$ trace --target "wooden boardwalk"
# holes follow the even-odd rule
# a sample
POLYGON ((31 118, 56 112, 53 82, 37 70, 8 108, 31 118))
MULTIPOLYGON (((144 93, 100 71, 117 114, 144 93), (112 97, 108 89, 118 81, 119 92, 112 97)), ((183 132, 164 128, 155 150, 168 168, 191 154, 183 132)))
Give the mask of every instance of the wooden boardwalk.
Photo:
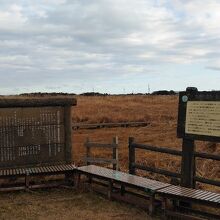
POLYGON ((149 125, 151 123, 147 122, 123 122, 119 123, 74 123, 72 127, 74 130, 81 129, 94 129, 105 128, 122 127, 144 127, 149 125))

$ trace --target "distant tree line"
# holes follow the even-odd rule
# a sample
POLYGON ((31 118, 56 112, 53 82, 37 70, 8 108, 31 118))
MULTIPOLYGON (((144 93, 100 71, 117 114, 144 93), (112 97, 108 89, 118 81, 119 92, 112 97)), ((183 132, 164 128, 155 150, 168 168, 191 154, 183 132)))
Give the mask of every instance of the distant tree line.
POLYGON ((44 92, 36 92, 34 93, 23 93, 18 95, 21 96, 31 96, 31 97, 35 96, 39 97, 40 95, 40 97, 49 96, 63 96, 72 95, 70 96, 76 95, 75 93, 71 93, 55 92, 50 92, 52 93, 44 92))
MULTIPOLYGON (((47 92, 38 92, 34 93, 23 93, 18 96, 29 96, 33 97, 35 96, 39 97, 50 96, 73 96, 78 94, 72 93, 54 92, 49 93, 47 92)), ((172 90, 168 91, 169 90, 159 90, 151 93, 137 93, 119 94, 116 95, 175 95, 179 93, 172 90)), ((108 96, 112 95, 107 93, 91 92, 85 92, 77 95, 86 96, 108 96)))
POLYGON ((87 93, 82 93, 79 95, 86 96, 107 96, 111 94, 106 93, 92 92, 85 92, 87 93))
POLYGON ((156 91, 152 92, 152 95, 175 95, 178 93, 172 90, 168 91, 169 90, 158 90, 160 91, 156 91))

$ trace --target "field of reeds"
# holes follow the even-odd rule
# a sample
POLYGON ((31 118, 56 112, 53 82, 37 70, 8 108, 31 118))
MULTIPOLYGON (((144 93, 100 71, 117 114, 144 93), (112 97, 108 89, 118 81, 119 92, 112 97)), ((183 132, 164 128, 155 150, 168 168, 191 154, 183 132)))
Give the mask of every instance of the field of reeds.
MULTIPOLYGON (((96 142, 105 143, 111 142, 114 136, 118 136, 119 140, 119 150, 120 170, 128 172, 128 137, 134 137, 140 143, 145 143, 157 146, 181 149, 182 140, 177 138, 176 134, 178 103, 178 96, 134 96, 107 96, 103 97, 97 96, 76 96, 78 104, 72 110, 72 122, 83 123, 120 122, 144 121, 150 124, 145 127, 127 127, 92 129, 81 129, 73 131, 73 156, 74 162, 78 165, 84 165, 85 150, 84 143, 87 137, 96 142)), ((127 219, 152 219, 143 211, 132 206, 115 202, 111 202, 92 193, 86 192, 77 192, 72 190, 56 189, 55 190, 11 193, 1 195, 0 202, 0 219, 90 219, 127 219)), ((136 156, 136 160, 141 163, 156 167, 178 172, 180 171, 181 160, 177 157, 148 151, 139 150, 136 156)), ((212 160, 197 160, 197 174, 201 176, 213 179, 220 179, 220 163, 212 160)), ((220 154, 220 148, 219 144, 204 142, 196 142, 196 150, 216 154, 220 154)), ((154 179, 166 182, 170 182, 169 178, 164 176, 145 172, 139 172, 138 174, 154 179)), ((101 150, 97 148, 92 151, 93 155, 105 157, 111 157, 111 152, 101 150)), ((198 184, 198 188, 206 189, 220 193, 220 188, 207 185, 198 184)))
MULTIPOLYGON (((81 96, 77 96, 77 106, 73 108, 72 119, 73 117, 73 122, 90 123, 113 122, 117 122, 140 121, 149 122, 149 125, 145 127, 111 128, 107 128, 87 130, 75 130, 73 133, 73 155, 74 159, 78 165, 82 165, 85 155, 85 149, 83 144, 87 136, 93 141, 102 143, 111 142, 113 136, 118 136, 119 140, 119 157, 121 170, 128 171, 128 136, 135 137, 137 142, 150 144, 156 146, 167 147, 181 150, 182 140, 177 138, 176 133, 178 109, 178 96, 156 96, 148 95, 131 96, 109 96, 101 97, 93 96, 89 97, 81 96)), ((181 163, 180 158, 173 156, 148 151, 137 150, 136 160, 141 163, 149 165, 153 167, 163 168, 171 171, 180 172, 180 167, 181 163)), ((197 159, 197 174, 203 177, 219 180, 220 178, 220 163, 216 161, 200 159, 197 159)), ((216 154, 220 154, 220 146, 215 143, 196 141, 196 150, 198 151, 216 154)), ((156 174, 144 172, 139 174, 155 179, 168 182, 171 180, 164 176, 156 174)), ((103 151, 99 149, 93 149, 93 155, 111 157, 111 152, 103 151)), ((198 188, 207 189, 220 192, 219 187, 215 187, 208 185, 204 185, 199 183, 198 188)))

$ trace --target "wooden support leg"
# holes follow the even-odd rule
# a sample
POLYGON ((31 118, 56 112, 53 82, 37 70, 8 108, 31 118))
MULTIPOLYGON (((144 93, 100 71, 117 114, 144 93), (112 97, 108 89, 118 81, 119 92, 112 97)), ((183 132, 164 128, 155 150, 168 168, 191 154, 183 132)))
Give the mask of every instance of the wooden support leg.
POLYGON ((27 191, 29 188, 30 176, 28 172, 25 177, 25 187, 27 191))
POLYGON ((164 220, 166 220, 167 219, 166 212, 168 208, 168 203, 167 198, 163 198, 162 203, 163 217, 164 220))
POLYGON ((112 180, 109 180, 108 185, 108 199, 111 200, 112 200, 112 194, 113 184, 112 180))
POLYGON ((88 182, 91 186, 92 182, 92 177, 90 175, 88 178, 88 182))
POLYGON ((87 177, 87 181, 85 182, 87 182, 86 186, 86 190, 89 190, 90 192, 93 191, 92 184, 92 179, 91 175, 88 175, 87 177))
POLYGON ((121 196, 124 196, 125 192, 125 187, 122 183, 120 191, 121 196))
POLYGON ((65 181, 67 185, 74 186, 74 174, 70 172, 66 172, 65 175, 65 181))
POLYGON ((75 176, 75 182, 74 180, 75 184, 76 189, 79 189, 80 188, 80 184, 81 174, 78 172, 76 172, 74 176, 75 176))
POLYGON ((153 193, 150 198, 149 211, 150 216, 152 216, 154 214, 155 210, 155 196, 153 193))

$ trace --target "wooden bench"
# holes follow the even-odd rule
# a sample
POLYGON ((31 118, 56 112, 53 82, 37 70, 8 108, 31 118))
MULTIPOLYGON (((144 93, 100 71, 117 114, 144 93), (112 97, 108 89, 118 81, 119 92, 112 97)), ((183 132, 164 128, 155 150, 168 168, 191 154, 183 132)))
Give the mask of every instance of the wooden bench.
POLYGON ((81 174, 85 175, 89 178, 95 178, 104 180, 108 182, 108 196, 111 200, 114 184, 120 184, 122 189, 124 187, 129 187, 137 189, 142 191, 148 196, 150 200, 149 208, 149 212, 152 216, 155 210, 155 197, 162 198, 162 203, 166 216, 183 217, 179 219, 192 219, 202 219, 189 214, 189 212, 193 212, 196 214, 200 214, 204 217, 207 217, 213 219, 220 219, 220 216, 213 214, 204 212, 200 212, 192 209, 188 210, 188 214, 180 213, 184 210, 177 211, 178 206, 176 206, 174 211, 168 208, 167 201, 168 199, 172 199, 183 202, 187 202, 206 205, 219 208, 220 206, 220 194, 202 190, 199 190, 176 186, 166 183, 161 182, 138 176, 126 173, 97 166, 91 165, 77 168, 78 182, 79 185, 81 174))
MULTIPOLYGON (((208 191, 201 190, 188 188, 179 186, 178 186, 171 185, 167 187, 162 189, 157 190, 157 194, 160 195, 163 199, 163 205, 165 213, 165 215, 170 216, 176 217, 178 216, 182 216, 181 220, 182 219, 190 219, 188 218, 194 219, 190 216, 193 212, 196 214, 200 214, 205 217, 209 219, 220 219, 220 215, 213 214, 196 210, 191 208, 181 207, 181 203, 185 202, 187 204, 199 204, 211 207, 214 207, 218 209, 220 208, 220 194, 208 191), (169 207, 167 200, 169 199, 178 201, 178 203, 173 206, 169 207)), ((195 219, 200 219, 202 218, 195 217, 195 219)))
POLYGON ((76 100, 71 98, 19 98, 15 99, 11 98, 1 98, 0 101, 0 179, 16 180, 18 178, 24 178, 26 183, 16 188, 17 184, 14 183, 17 181, 12 181, 12 187, 1 182, 0 191, 6 191, 12 189, 33 188, 37 186, 31 184, 30 179, 32 176, 36 176, 64 174, 67 177, 72 174, 74 167, 72 159, 72 115, 71 106, 76 105, 76 100))
POLYGON ((155 207, 155 194, 157 190, 162 189, 165 187, 169 186, 171 184, 164 183, 133 175, 118 171, 105 168, 93 165, 88 165, 90 166, 85 166, 77 168, 78 179, 77 184, 79 184, 81 174, 85 175, 89 178, 96 178, 104 180, 108 182, 108 196, 110 200, 112 197, 112 191, 115 183, 121 185, 121 189, 125 190, 124 189, 124 187, 129 187, 134 188, 140 190, 144 192, 148 195, 150 199, 149 212, 151 214, 153 214, 155 207))

